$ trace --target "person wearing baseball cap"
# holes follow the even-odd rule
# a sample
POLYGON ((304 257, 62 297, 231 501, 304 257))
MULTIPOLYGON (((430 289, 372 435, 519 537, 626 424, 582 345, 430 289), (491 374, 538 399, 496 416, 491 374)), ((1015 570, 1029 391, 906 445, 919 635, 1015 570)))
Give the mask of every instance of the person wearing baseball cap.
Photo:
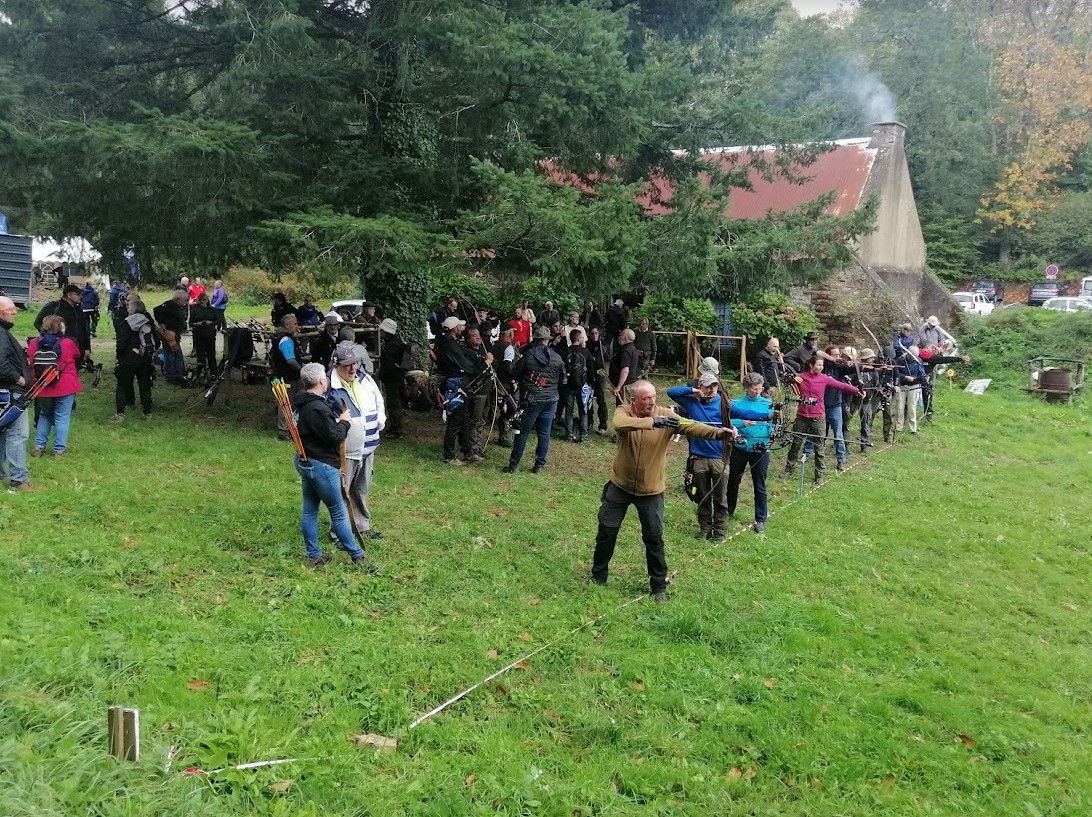
MULTIPOLYGON (((436 338, 435 345, 437 374, 443 379, 442 392, 446 395, 458 396, 470 380, 483 374, 493 361, 491 353, 481 359, 460 342, 467 322, 451 314, 441 322, 442 334, 436 338)), ((447 418, 443 443, 443 462, 450 465, 461 466, 467 463, 456 455, 461 452, 466 457, 472 455, 470 433, 470 406, 463 393, 462 399, 446 400, 445 410, 447 418)))
POLYGON ((381 348, 379 359, 379 370, 377 378, 382 385, 387 415, 387 423, 383 433, 386 438, 401 438, 404 432, 404 419, 405 415, 402 390, 407 372, 413 368, 412 348, 398 336, 398 325, 396 321, 387 317, 379 325, 381 348))
POLYGON ((345 447, 344 480, 350 523, 358 534, 369 539, 380 539, 383 535, 372 527, 372 520, 367 501, 371 489, 374 467, 374 454, 380 443, 380 433, 386 425, 385 404, 377 384, 364 370, 361 347, 349 342, 342 342, 335 348, 326 399, 336 414, 347 407, 350 414, 350 427, 344 442, 345 447))
POLYGON ((924 349, 931 346, 939 349, 943 346, 946 333, 940 327, 939 319, 934 315, 928 317, 920 328, 918 333, 917 344, 919 348, 924 349))

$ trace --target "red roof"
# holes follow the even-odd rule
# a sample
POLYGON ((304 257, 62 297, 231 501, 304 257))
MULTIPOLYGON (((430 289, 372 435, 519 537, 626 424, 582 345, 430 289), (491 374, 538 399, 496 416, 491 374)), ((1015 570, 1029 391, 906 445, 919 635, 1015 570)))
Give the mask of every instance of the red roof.
MULTIPOLYGON (((730 219, 741 220, 763 218, 769 211, 786 212, 836 190, 837 196, 828 210, 831 215, 843 216, 853 212, 861 203, 877 150, 869 147, 870 138, 837 141, 831 150, 821 154, 808 166, 794 166, 791 173, 803 180, 798 183, 778 175, 771 181, 764 180, 759 169, 750 170, 749 178, 753 189, 732 188, 727 215, 730 219)), ((731 170, 757 158, 772 165, 776 158, 776 150, 770 147, 713 149, 703 153, 703 159, 720 164, 726 170, 731 170)), ((672 192, 670 180, 658 177, 649 182, 649 192, 641 197, 646 212, 651 215, 661 215, 669 211, 672 192)), ((544 163, 548 176, 556 182, 591 192, 592 184, 549 163, 544 163)))

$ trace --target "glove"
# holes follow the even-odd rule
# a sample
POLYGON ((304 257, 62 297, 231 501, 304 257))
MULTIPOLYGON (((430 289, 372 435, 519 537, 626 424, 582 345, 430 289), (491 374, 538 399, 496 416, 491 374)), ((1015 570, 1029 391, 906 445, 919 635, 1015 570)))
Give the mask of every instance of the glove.
POLYGON ((679 418, 674 416, 658 416, 653 418, 653 428, 665 428, 676 429, 680 426, 679 418))

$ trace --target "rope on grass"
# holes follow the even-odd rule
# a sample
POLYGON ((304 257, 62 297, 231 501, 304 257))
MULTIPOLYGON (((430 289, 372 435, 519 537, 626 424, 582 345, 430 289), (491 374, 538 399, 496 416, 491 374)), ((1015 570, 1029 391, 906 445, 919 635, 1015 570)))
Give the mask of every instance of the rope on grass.
MULTIPOLYGON (((499 669, 440 704, 419 717, 408 726, 408 730, 412 730, 448 708, 489 682, 507 673, 522 663, 550 649, 567 640, 574 635, 647 598, 648 594, 642 593, 612 610, 590 619, 582 624, 556 637, 552 640, 499 669)), ((751 525, 744 525, 734 533, 684 562, 683 566, 689 565, 703 558, 714 550, 750 530, 751 525)), ((804 494, 793 499, 776 511, 769 513, 771 517, 794 506, 824 486, 820 484, 814 486, 804 494)), ((889 443, 875 450, 877 454, 889 450, 895 444, 889 443)), ((867 460, 858 458, 846 471, 856 467, 867 460)), ((669 574, 669 580, 678 575, 680 570, 676 569, 669 574)))

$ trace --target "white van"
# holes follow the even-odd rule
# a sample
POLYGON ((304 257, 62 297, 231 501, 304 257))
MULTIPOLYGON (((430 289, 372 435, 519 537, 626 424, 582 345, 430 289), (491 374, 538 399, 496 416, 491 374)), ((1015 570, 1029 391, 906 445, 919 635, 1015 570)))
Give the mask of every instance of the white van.
POLYGON ((1092 299, 1092 276, 1082 278, 1078 295, 1087 298, 1092 299))

